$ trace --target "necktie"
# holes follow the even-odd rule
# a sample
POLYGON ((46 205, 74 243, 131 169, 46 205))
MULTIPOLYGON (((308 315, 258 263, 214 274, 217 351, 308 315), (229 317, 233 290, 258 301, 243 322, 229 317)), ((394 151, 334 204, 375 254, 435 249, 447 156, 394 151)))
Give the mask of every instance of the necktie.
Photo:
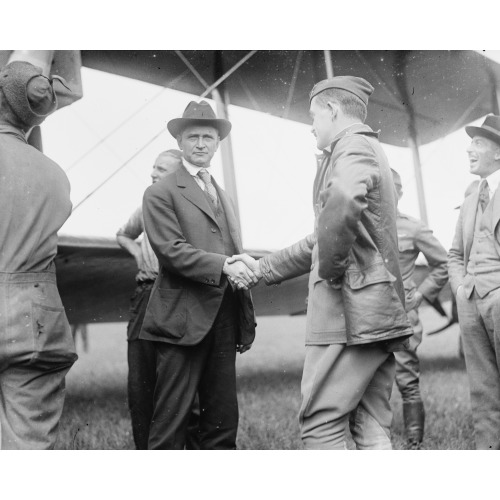
POLYGON ((483 180, 480 188, 479 195, 479 203, 483 212, 488 204, 490 200, 489 193, 489 189, 487 180, 483 180))
POLYGON ((215 207, 217 207, 217 193, 215 188, 211 181, 211 177, 207 170, 205 169, 200 169, 197 175, 201 178, 205 185, 207 194, 208 194, 210 199, 215 207))

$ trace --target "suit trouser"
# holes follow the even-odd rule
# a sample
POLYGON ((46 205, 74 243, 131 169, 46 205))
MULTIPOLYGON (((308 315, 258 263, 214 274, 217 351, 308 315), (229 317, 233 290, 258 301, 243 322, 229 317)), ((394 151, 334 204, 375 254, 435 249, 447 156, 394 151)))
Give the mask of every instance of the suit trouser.
POLYGON ((469 383, 472 412, 474 424, 476 449, 500 449, 500 289, 492 291, 481 299, 475 290, 468 300, 462 287, 457 294, 457 306, 469 383))
POLYGON ((417 349, 422 340, 423 327, 419 317, 417 309, 412 309, 406 313, 414 332, 409 341, 409 349, 404 351, 399 351, 395 352, 396 366, 396 382, 404 403, 413 403, 422 401, 420 391, 419 381, 420 375, 420 365, 417 353, 417 349))
POLYGON ((375 343, 356 346, 348 346, 341 344, 307 346, 301 389, 302 401, 299 417, 302 441, 306 449, 346 449, 346 427, 348 423, 357 449, 391 449, 390 428, 392 421, 392 413, 389 401, 394 381, 394 356, 375 343))
POLYGON ((186 443, 187 429, 192 405, 198 391, 200 406, 200 418, 198 436, 201 449, 235 449, 238 423, 238 406, 237 402, 235 362, 236 356, 236 337, 238 326, 237 304, 232 290, 228 286, 212 328, 199 344, 192 346, 181 346, 160 342, 154 342, 156 351, 157 381, 154 397, 155 405, 148 446, 151 449, 183 449, 186 443))
MULTIPOLYGON (((143 450, 148 448, 149 431, 154 409, 154 392, 156 381, 156 350, 153 342, 138 339, 153 284, 151 283, 141 283, 137 287, 131 300, 130 317, 127 329, 128 344, 127 348, 128 370, 128 401, 134 440, 136 449, 143 450)), ((197 437, 199 414, 199 406, 196 400, 191 415, 188 430, 188 438, 186 446, 189 449, 199 449, 197 437)))
POLYGON ((73 338, 56 286, 55 273, 18 273, 14 274, 0 273, 0 429, 2 449, 51 449, 55 446, 59 421, 62 413, 65 393, 65 376, 77 358, 73 338))

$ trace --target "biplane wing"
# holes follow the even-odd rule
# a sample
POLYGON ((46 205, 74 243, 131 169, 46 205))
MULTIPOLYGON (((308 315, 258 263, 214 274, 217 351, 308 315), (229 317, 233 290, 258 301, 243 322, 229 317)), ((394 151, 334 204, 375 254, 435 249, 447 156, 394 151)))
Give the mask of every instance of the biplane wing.
MULTIPOLYGON (((129 302, 135 286, 134 278, 137 272, 136 264, 131 255, 120 247, 114 238, 64 236, 59 237, 58 253, 56 261, 58 288, 70 323, 114 322, 127 321, 129 316, 129 302)), ((252 290, 256 315, 279 315, 300 314, 305 311, 308 286, 308 274, 283 283, 278 286, 266 286, 261 283, 252 290)), ((263 256, 267 252, 255 251, 247 251, 256 258, 263 256)))
MULTIPOLYGON (((66 105, 81 97, 80 65, 198 95, 219 95, 224 107, 229 103, 309 124, 309 93, 314 83, 330 75, 354 74, 366 78, 374 85, 375 90, 369 104, 367 123, 375 130, 381 129, 380 141, 394 145, 411 147, 414 153, 416 181, 422 220, 427 221, 418 146, 439 138, 490 112, 499 113, 499 99, 500 65, 473 51, 339 51, 277 50, 241 51, 229 50, 207 51, 133 51, 84 50, 80 51, 16 51, 15 57, 46 65, 47 72, 63 75, 75 91, 60 99, 61 105, 66 105)), ((59 287, 71 322, 119 321, 127 318, 128 302, 134 286, 135 264, 132 258, 115 243, 114 238, 79 238, 62 236, 60 240, 57 268, 59 287)), ((304 310, 307 291, 307 275, 274 288, 260 285, 253 290, 257 314, 294 314, 304 310)), ((13 51, 0 51, 0 66, 13 57, 13 51)), ((234 183, 229 179, 224 184, 238 205, 234 183)))

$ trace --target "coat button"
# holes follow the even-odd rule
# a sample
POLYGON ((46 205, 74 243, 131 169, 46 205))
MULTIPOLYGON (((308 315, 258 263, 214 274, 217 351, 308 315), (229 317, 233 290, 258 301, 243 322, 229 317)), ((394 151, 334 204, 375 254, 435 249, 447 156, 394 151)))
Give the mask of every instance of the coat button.
POLYGON ((215 228, 211 228, 211 232, 214 233, 216 233, 217 232, 215 228))

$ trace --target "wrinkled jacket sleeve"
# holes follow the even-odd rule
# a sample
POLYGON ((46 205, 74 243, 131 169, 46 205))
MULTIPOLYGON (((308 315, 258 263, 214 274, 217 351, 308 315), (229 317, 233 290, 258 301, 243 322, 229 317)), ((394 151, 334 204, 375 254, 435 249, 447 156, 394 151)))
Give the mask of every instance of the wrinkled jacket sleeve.
POLYGON ((336 159, 331 178, 321 196, 323 208, 319 216, 318 225, 319 276, 324 279, 336 280, 342 277, 349 264, 349 252, 358 234, 358 227, 363 212, 368 206, 367 195, 378 182, 379 175, 377 158, 373 149, 363 137, 353 136, 337 144, 337 150, 342 146, 341 151, 336 159))
POLYGON ((210 252, 195 247, 187 242, 167 193, 158 192, 157 184, 153 184, 146 190, 143 200, 143 212, 145 229, 152 247, 156 254, 161 265, 170 272, 188 279, 213 286, 220 286, 223 266, 227 256, 210 252))
POLYGON ((425 298, 432 303, 437 297, 448 280, 447 261, 447 253, 445 249, 425 224, 421 223, 419 226, 415 235, 415 242, 418 249, 426 258, 430 269, 428 275, 418 288, 425 298))
POLYGON ((448 254, 448 269, 450 281, 450 285, 453 293, 456 295, 457 289, 463 282, 464 277, 466 273, 465 269, 464 258, 463 235, 463 227, 462 222, 463 218, 463 214, 461 209, 457 223, 453 242, 448 254))
POLYGON ((316 241, 315 234, 310 234, 305 238, 287 248, 267 255, 259 260, 260 267, 265 283, 269 285, 278 283, 304 274, 310 271, 312 251, 316 241))

